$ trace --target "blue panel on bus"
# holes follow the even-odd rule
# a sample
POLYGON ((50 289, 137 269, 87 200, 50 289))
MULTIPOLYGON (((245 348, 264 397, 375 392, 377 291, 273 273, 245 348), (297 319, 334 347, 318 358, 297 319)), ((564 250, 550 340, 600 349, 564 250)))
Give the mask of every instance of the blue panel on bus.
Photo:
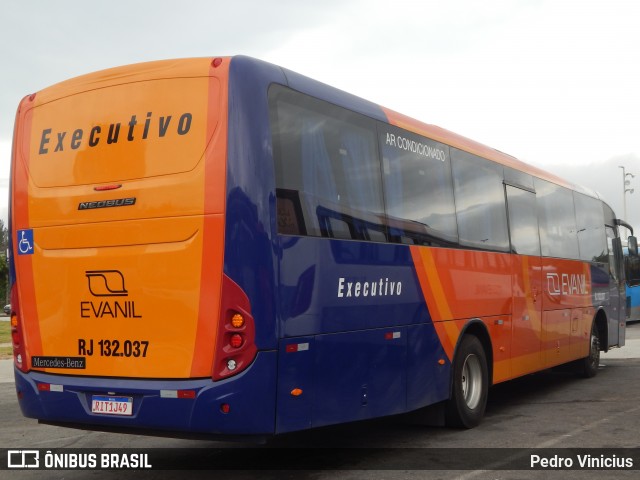
MULTIPOLYGON (((260 349, 276 349, 277 343, 275 294, 279 252, 274 246, 278 245, 274 166, 271 136, 267 94, 270 84, 282 84, 385 122, 387 117, 379 106, 318 82, 269 64, 245 57, 233 57, 230 68, 229 93, 229 136, 228 149, 224 273, 240 286, 249 297, 256 322, 256 343, 260 349)), ((284 334, 298 335, 340 330, 342 321, 331 314, 321 321, 329 324, 320 328, 304 326, 300 329, 291 324, 292 331, 284 334)), ((399 311, 387 311, 386 318, 397 318, 399 323, 406 323, 406 315, 416 315, 404 308, 399 311)), ((304 305, 304 295, 310 295, 311 291, 298 291, 297 309, 304 305)), ((409 252, 406 248, 401 254, 403 264, 409 262, 409 252)), ((348 250, 353 248, 368 249, 366 245, 350 247, 345 244, 338 247, 348 250)), ((397 254, 389 246, 382 256, 397 254)), ((363 311, 359 316, 365 320, 369 315, 363 311)), ((308 272, 306 278, 312 280, 313 272, 308 272)), ((380 316, 374 315, 372 327, 380 316)), ((382 271, 376 281, 385 278, 382 271)), ((313 323, 319 320, 314 317, 308 321, 313 323)), ((384 321, 378 325, 386 325, 389 321, 384 321)), ((384 285, 388 292, 391 285, 384 285)), ((370 288, 373 280, 368 280, 370 288)))
POLYGON ((421 325, 413 325, 408 327, 407 398, 407 410, 410 411, 445 400, 449 398, 451 365, 436 333, 433 324, 423 324, 421 325), (439 360, 444 360, 444 364, 440 365, 439 360))
POLYGON ((407 342, 406 327, 392 327, 385 329, 379 329, 317 336, 314 371, 315 389, 313 416, 314 427, 405 412, 406 406, 406 348, 407 342))
POLYGON ((313 370, 314 370, 314 358, 316 350, 314 337, 299 337, 294 339, 288 339, 281 341, 278 356, 278 377, 276 427, 276 433, 281 433, 310 428, 312 424, 312 411, 315 394, 313 370))
POLYGON ((241 287, 249 298, 256 325, 256 343, 259 349, 277 349, 277 333, 275 318, 276 258, 272 247, 276 233, 275 226, 275 182, 267 104, 267 91, 271 83, 286 83, 281 69, 270 64, 243 57, 234 57, 230 65, 229 94, 229 109, 226 218, 225 235, 224 273, 241 287))
POLYGON ((309 237, 282 237, 283 252, 280 272, 282 325, 283 336, 308 335, 422 323, 431 321, 416 275, 409 249, 405 246, 366 242, 343 241, 309 237))

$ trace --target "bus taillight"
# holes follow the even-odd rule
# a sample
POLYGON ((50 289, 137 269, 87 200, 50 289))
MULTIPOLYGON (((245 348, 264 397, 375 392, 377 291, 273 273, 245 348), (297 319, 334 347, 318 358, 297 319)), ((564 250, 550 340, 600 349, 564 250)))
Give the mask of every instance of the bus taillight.
POLYGON ((231 323, 234 328, 239 328, 244 327, 245 323, 244 317, 240 314, 238 313, 233 315, 231 319, 231 323))
POLYGON ((25 351, 22 323, 19 316, 19 305, 17 291, 15 284, 11 288, 11 303, 10 322, 14 361, 17 368, 24 372, 28 371, 26 360, 26 349, 25 351))
POLYGON ((220 380, 236 374, 247 368, 255 357, 257 350, 255 343, 255 326, 248 297, 237 284, 224 275, 223 280, 220 324, 218 330, 218 336, 212 376, 214 380, 220 380))
POLYGON ((231 335, 230 340, 230 345, 234 348, 240 348, 243 344, 244 342, 243 337, 240 333, 236 333, 231 335))

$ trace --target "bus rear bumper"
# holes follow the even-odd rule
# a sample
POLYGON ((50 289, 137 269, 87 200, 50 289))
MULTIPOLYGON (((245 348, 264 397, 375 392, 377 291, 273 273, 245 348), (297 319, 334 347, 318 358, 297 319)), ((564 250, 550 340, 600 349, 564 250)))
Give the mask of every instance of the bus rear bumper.
POLYGON ((214 382, 211 378, 186 380, 158 380, 103 378, 57 375, 35 372, 24 373, 15 369, 15 381, 20 407, 24 416, 37 419, 45 423, 94 425, 107 427, 111 430, 146 429, 218 435, 270 435, 274 433, 277 352, 259 352, 250 368, 238 375, 222 381, 214 382), (92 413, 92 397, 97 396, 133 398, 131 415, 92 413))

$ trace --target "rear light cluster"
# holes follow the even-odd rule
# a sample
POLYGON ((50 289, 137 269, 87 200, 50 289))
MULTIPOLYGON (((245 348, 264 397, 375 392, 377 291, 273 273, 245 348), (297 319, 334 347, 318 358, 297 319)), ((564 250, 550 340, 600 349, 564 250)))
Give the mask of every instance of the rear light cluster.
POLYGON ((17 368, 23 372, 27 372, 28 370, 26 355, 26 351, 24 343, 23 326, 18 314, 19 310, 19 305, 16 285, 14 284, 11 289, 11 305, 10 322, 14 361, 17 368))
POLYGON ((212 376, 214 380, 220 380, 238 374, 249 366, 255 357, 257 350, 255 343, 255 326, 248 298, 241 288, 224 274, 222 288, 221 317, 219 325, 216 351, 212 376))

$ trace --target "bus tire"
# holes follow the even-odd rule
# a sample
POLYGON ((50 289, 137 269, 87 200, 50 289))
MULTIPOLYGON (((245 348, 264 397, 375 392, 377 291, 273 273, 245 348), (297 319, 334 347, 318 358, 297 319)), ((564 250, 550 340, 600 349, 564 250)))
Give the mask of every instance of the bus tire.
POLYGON ((484 349, 479 339, 472 335, 465 335, 462 340, 455 354, 453 365, 452 390, 450 399, 446 402, 445 419, 448 426, 460 428, 473 428, 481 422, 485 411, 488 395, 489 381, 487 361, 484 349))
POLYGON ((600 360, 600 346, 599 333, 595 321, 593 321, 590 338, 589 355, 582 359, 577 361, 577 370, 579 375, 584 378, 593 378, 597 373, 600 360))

